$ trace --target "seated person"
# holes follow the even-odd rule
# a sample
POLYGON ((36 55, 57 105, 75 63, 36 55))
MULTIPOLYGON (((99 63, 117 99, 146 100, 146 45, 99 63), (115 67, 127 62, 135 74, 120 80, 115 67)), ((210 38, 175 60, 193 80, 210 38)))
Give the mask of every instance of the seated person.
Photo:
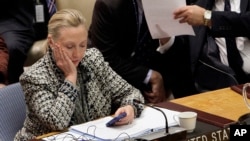
POLYGON ((7 79, 8 75, 7 77, 7 69, 9 56, 8 54, 8 50, 4 41, 2 37, 0 37, 0 88, 4 87, 8 82, 7 79))
POLYGON ((110 115, 115 111, 115 115, 118 115, 124 111, 128 115, 115 124, 120 125, 131 123, 135 117, 138 117, 141 113, 144 107, 140 104, 133 103, 134 99, 144 102, 144 98, 138 89, 135 88, 115 73, 104 59, 101 53, 95 48, 87 49, 87 39, 88 35, 84 19, 79 11, 71 9, 63 9, 54 14, 51 18, 48 25, 48 35, 47 39, 48 43, 48 49, 46 55, 34 64, 20 76, 20 82, 23 88, 27 105, 27 116, 25 120, 23 128, 16 133, 15 140, 25 141, 29 140, 41 135, 54 131, 60 131, 68 128, 69 126, 86 122, 110 115))
POLYGON ((0 17, 0 32, 1 36, 5 41, 6 44, 8 48, 9 54, 8 72, 9 80, 9 84, 14 83, 19 81, 19 76, 22 74, 23 70, 24 62, 25 62, 28 51, 32 45, 34 41, 34 32, 33 28, 34 12, 34 1, 32 0, 5 0, 0 6, 0 13, 2 13, 0 17))

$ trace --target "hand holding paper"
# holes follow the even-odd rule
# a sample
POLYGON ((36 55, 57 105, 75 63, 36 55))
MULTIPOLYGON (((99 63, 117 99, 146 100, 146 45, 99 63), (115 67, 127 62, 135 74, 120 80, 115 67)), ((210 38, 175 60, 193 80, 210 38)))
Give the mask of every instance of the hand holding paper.
POLYGON ((181 24, 179 21, 174 19, 173 15, 174 11, 178 8, 186 5, 186 1, 184 0, 142 0, 143 8, 144 8, 144 12, 147 22, 152 38, 155 39, 163 38, 168 37, 180 35, 194 35, 194 32, 192 27, 186 23, 181 24))
POLYGON ((205 10, 205 9, 201 7, 194 5, 190 6, 187 6, 181 7, 175 10, 174 13, 174 19, 179 20, 180 23, 188 23, 190 25, 196 26, 203 25, 204 23, 204 15, 203 17, 205 10))

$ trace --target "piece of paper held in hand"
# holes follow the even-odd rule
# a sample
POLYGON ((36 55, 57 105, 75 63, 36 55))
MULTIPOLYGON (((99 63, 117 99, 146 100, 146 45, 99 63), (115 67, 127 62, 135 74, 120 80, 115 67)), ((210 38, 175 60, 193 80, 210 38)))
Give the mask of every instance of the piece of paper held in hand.
POLYGON ((179 20, 175 20, 173 17, 173 12, 178 8, 186 5, 186 0, 142 0, 142 3, 146 20, 149 28, 149 30, 153 39, 156 39, 168 37, 182 35, 195 35, 192 26, 191 26, 186 23, 179 23, 179 20))

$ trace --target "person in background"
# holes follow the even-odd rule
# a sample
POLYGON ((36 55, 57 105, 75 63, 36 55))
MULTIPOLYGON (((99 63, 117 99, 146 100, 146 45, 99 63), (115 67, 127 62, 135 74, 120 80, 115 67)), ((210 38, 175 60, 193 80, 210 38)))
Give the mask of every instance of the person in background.
POLYGON ((181 7, 174 12, 174 18, 178 20, 181 23, 187 23, 193 26, 196 36, 190 36, 187 44, 190 48, 191 55, 192 68, 197 88, 200 92, 205 91, 213 90, 243 83, 250 82, 250 39, 249 41, 250 33, 250 4, 249 0, 198 0, 194 5, 181 7))
POLYGON ((9 56, 7 47, 5 43, 3 38, 1 36, 0 39, 0 88, 5 87, 8 82, 8 78, 7 69, 9 56))
POLYGON ((186 0, 186 4, 189 5, 193 5, 197 0, 186 0))
POLYGON ((19 77, 23 71, 24 61, 25 63, 27 53, 29 49, 32 45, 34 41, 34 32, 33 28, 34 12, 34 1, 32 0, 5 0, 1 3, 0 8, 0 33, 6 44, 8 48, 9 53, 8 74, 8 79, 9 84, 14 83, 19 81, 19 77))
POLYGON ((120 75, 131 84, 142 91, 148 103, 156 103, 171 99, 171 92, 175 98, 187 96, 196 93, 193 81, 191 75, 188 52, 187 48, 177 46, 173 48, 168 49, 168 51, 162 54, 156 50, 160 46, 168 46, 162 43, 169 39, 152 39, 145 19, 141 0, 97 0, 94 7, 92 20, 89 31, 89 36, 92 46, 96 47, 103 53, 105 60, 109 62, 110 66, 120 75))
POLYGON ((127 112, 125 117, 115 124, 120 125, 131 123, 135 117, 139 116, 144 108, 142 104, 132 102, 136 99, 144 104, 144 99, 140 91, 128 83, 112 70, 108 63, 104 61, 102 54, 95 48, 87 49, 87 40, 88 34, 85 25, 85 20, 79 11, 71 9, 63 9, 54 14, 51 18, 48 25, 48 35, 47 39, 49 48, 45 56, 33 65, 21 75, 20 82, 24 91, 27 108, 27 116, 25 120, 23 128, 16 134, 15 140, 25 141, 50 132, 67 129, 69 126, 82 123, 113 114, 118 115, 123 112, 127 112))

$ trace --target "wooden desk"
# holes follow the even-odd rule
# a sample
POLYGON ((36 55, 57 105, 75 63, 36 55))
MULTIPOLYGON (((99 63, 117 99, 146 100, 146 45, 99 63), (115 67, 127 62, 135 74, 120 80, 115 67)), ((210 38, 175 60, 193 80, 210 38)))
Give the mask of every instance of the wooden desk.
MULTIPOLYGON (((194 133, 188 135, 188 138, 194 139, 198 134, 197 140, 201 139, 201 135, 202 137, 206 136, 209 141, 213 139, 211 139, 211 134, 218 133, 214 131, 215 127, 216 129, 224 127, 224 124, 230 123, 233 121, 237 121, 240 116, 246 113, 250 112, 250 111, 246 106, 241 95, 237 93, 229 88, 224 88, 226 89, 222 89, 194 95, 182 98, 172 100, 169 102, 165 102, 157 104, 155 104, 161 107, 166 108, 167 108, 179 111, 193 110, 194 111, 199 110, 198 116, 201 120, 198 121, 199 125, 194 133), (205 122, 208 121, 208 120, 215 120, 219 122, 217 123, 213 121, 213 124, 210 124, 210 122, 205 122), (230 120, 225 120, 228 119, 230 120)), ((219 140, 222 135, 217 136, 219 137, 216 136, 219 140)), ((40 136, 39 140, 40 139, 45 136, 40 136)), ((220 131, 226 131, 221 129, 220 131)), ((219 132, 222 133, 226 133, 224 132, 219 132)), ((36 141, 38 140, 33 140, 36 141)))
POLYGON ((229 88, 225 88, 223 89, 217 90, 203 93, 190 96, 182 98, 171 100, 171 102, 186 106, 192 108, 206 112, 212 114, 236 121, 237 121, 240 116, 246 113, 249 113, 250 111, 245 104, 241 95, 237 93, 229 88))

